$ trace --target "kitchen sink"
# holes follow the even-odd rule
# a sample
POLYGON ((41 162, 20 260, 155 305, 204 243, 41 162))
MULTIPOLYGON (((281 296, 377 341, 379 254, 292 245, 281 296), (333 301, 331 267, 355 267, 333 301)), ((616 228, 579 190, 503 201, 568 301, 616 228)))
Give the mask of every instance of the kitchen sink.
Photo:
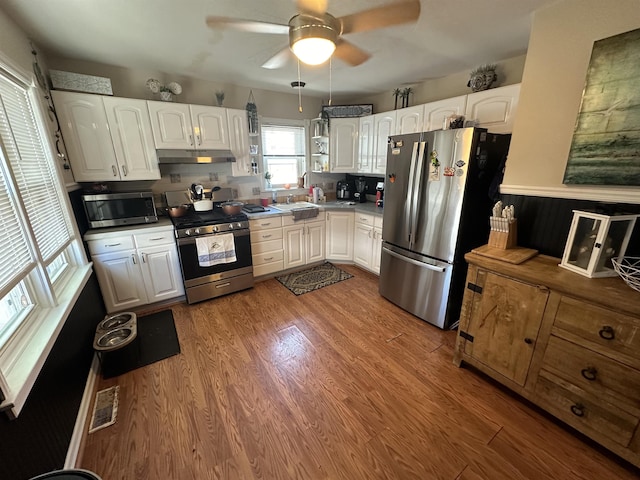
POLYGON ((308 202, 302 201, 300 202, 296 202, 288 204, 284 203, 273 204, 269 206, 278 210, 285 211, 292 211, 298 209, 314 208, 318 208, 318 205, 308 202))

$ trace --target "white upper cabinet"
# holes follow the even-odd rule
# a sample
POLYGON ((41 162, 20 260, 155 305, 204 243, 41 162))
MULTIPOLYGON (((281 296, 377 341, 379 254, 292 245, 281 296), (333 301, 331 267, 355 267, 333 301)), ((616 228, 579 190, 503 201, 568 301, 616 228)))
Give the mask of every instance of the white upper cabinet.
POLYGON ((424 105, 416 105, 418 106, 409 107, 398 110, 396 110, 396 129, 395 134, 403 134, 416 133, 424 131, 424 105))
POLYGON ((356 172, 358 159, 358 148, 359 118, 334 118, 330 120, 330 141, 329 145, 330 157, 330 171, 337 173, 351 173, 356 172))
POLYGON ((59 120, 61 129, 74 177, 77 182, 119 180, 120 178, 114 150, 102 97, 97 95, 69 92, 53 91, 52 96, 59 120))
POLYGON ((465 116, 466 120, 475 120, 480 127, 487 128, 490 133, 511 133, 512 131, 519 98, 520 84, 517 84, 473 93, 468 95, 465 116))
POLYGON ((160 175, 147 108, 146 101, 71 92, 52 91, 52 93, 74 178, 78 182, 134 180, 146 180, 159 179, 160 175))
POLYGON ((152 132, 150 119, 145 100, 140 100, 112 97, 103 97, 103 99, 116 157, 119 166, 121 180, 145 180, 161 178, 152 132))
POLYGON ((222 107, 218 107, 194 105, 190 105, 191 117, 195 135, 195 147, 198 149, 230 149, 230 139, 227 120, 226 109, 222 107))
POLYGON ((252 174, 248 129, 247 110, 233 109, 226 109, 229 132, 230 146, 231 150, 234 155, 236 162, 232 164, 232 176, 247 176, 252 174))
POLYGON ((442 130, 445 125, 445 120, 454 115, 464 115, 467 102, 467 95, 460 96, 428 103, 424 105, 424 131, 442 130))
POLYGON ((156 148, 161 149, 230 149, 230 142, 226 112, 224 108, 206 106, 179 104, 169 102, 147 101, 148 108, 151 118, 151 122, 156 148))
POLYGON ((385 174, 386 170, 388 137, 395 134, 396 111, 384 112, 373 115, 374 119, 374 152, 371 173, 381 174, 385 174))
POLYGON ((367 173, 371 172, 373 159, 374 141, 374 120, 373 115, 362 117, 360 117, 359 124, 359 152, 357 166, 357 173, 367 173))

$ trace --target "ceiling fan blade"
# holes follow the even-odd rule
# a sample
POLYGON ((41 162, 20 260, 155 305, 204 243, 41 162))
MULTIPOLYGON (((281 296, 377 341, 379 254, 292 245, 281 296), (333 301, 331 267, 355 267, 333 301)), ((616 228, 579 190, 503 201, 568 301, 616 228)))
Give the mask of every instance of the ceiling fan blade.
POLYGON ((291 57, 292 53, 288 46, 281 50, 273 56, 263 64, 261 66, 262 68, 271 69, 276 69, 284 67, 291 57))
POLYGON ((342 34, 346 34, 359 32, 363 32, 395 25, 417 21, 420 14, 420 0, 404 0, 380 7, 374 8, 338 18, 342 25, 342 34))
POLYGON ((326 13, 327 7, 327 0, 297 0, 297 8, 299 12, 305 13, 322 14, 326 13))
POLYGON ((370 58, 369 54, 351 43, 339 37, 334 54, 334 56, 347 63, 352 66, 356 66, 362 64, 370 58))
POLYGON ((239 19, 227 17, 211 16, 207 16, 206 21, 207 25, 212 28, 218 28, 222 29, 227 28, 231 28, 237 30, 256 33, 279 34, 288 34, 290 26, 271 23, 256 21, 239 19))

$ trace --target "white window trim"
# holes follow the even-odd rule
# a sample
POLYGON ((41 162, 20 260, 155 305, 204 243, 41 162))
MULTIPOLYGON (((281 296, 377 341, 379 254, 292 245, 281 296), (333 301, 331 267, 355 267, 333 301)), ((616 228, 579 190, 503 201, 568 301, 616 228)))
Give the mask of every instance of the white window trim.
MULTIPOLYGON (((34 288, 40 304, 34 308, 28 319, 19 326, 5 345, 0 350, 0 388, 6 397, 0 404, 0 411, 6 412, 11 419, 17 417, 27 401, 28 396, 60 332, 92 273, 92 264, 88 262, 72 212, 69 197, 64 194, 66 190, 59 162, 54 162, 57 179, 61 187, 58 191, 60 200, 64 206, 66 216, 72 230, 70 243, 61 250, 67 253, 70 265, 48 289, 34 288)), ((28 94, 38 120, 37 127, 48 152, 55 158, 52 131, 45 127, 50 124, 43 110, 44 106, 32 75, 26 72, 0 52, 0 69, 30 88, 28 94)), ((44 263, 40 257, 30 276, 26 278, 28 282, 47 282, 44 263)))
MULTIPOLYGON (((267 125, 273 125, 296 126, 305 128, 305 137, 304 141, 305 147, 305 156, 302 162, 300 176, 308 169, 310 155, 309 138, 310 121, 306 119, 288 119, 269 117, 264 117, 260 116, 259 119, 260 126, 267 125)), ((266 172, 266 164, 264 158, 264 146, 262 143, 262 131, 260 135, 260 145, 261 161, 263 174, 261 176, 261 183, 263 191, 271 191, 275 192, 282 191, 286 191, 289 193, 294 193, 297 191, 306 191, 306 189, 298 189, 294 187, 288 190, 281 187, 273 187, 267 188, 267 183, 264 177, 264 172, 266 172)))

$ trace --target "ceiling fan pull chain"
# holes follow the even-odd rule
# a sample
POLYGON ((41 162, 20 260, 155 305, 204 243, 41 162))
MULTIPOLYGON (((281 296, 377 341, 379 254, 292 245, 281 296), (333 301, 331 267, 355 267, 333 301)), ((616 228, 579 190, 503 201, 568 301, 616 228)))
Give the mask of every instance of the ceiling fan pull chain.
POLYGON ((330 107, 332 104, 332 59, 330 56, 329 61, 329 99, 328 103, 330 107))
POLYGON ((298 85, 299 85, 298 89, 299 103, 299 112, 302 113, 303 111, 303 109, 301 103, 301 89, 300 84, 301 86, 300 73, 300 61, 298 58, 297 63, 298 85))

